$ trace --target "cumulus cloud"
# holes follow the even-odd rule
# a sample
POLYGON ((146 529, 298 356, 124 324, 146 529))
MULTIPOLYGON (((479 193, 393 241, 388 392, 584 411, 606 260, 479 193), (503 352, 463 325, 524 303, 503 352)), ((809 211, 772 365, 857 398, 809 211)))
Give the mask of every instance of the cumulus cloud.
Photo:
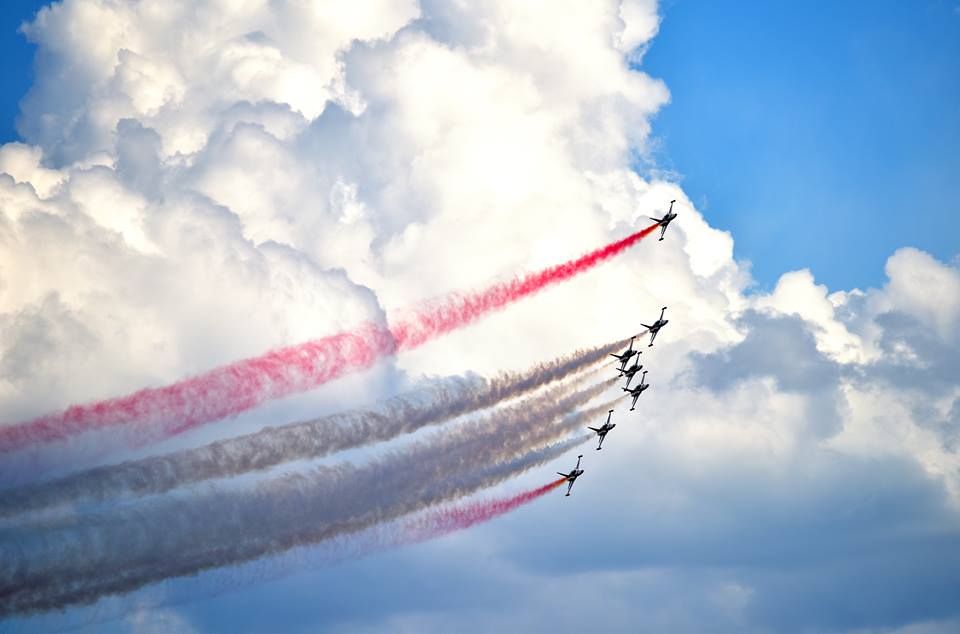
MULTIPOLYGON (((24 31, 38 46, 36 81, 23 102, 19 142, 0 146, 0 422, 14 422, 68 405, 157 385, 277 346, 328 334, 433 296, 556 262, 626 234, 677 199, 666 242, 645 244, 589 274, 385 365, 346 387, 333 384, 305 397, 310 404, 388 394, 407 376, 498 372, 636 331, 668 304, 671 322, 643 357, 652 385, 635 416, 619 424, 565 508, 546 502, 470 534, 348 569, 341 584, 328 572, 315 573, 333 597, 362 582, 380 596, 397 593, 376 612, 350 601, 303 611, 329 628, 488 629, 514 624, 588 627, 604 617, 611 630, 762 631, 806 628, 850 630, 955 622, 958 583, 935 554, 956 541, 955 514, 960 502, 960 270, 911 247, 892 253, 881 289, 827 289, 807 271, 786 272, 771 293, 751 293, 748 268, 733 259, 733 236, 712 227, 677 184, 639 176, 629 166, 649 146, 651 117, 671 98, 665 84, 636 68, 660 25, 655 2, 340 2, 63 0, 42 10, 24 31), (409 577, 378 574, 396 560, 459 591, 487 584, 497 614, 470 612, 438 587, 428 603, 410 589, 409 577), (894 606, 872 617, 855 596, 867 579, 886 580, 865 597, 894 606), (558 594, 575 584, 585 601, 557 607, 558 594), (912 587, 940 589, 925 603, 912 587)), ((249 615, 248 603, 210 602, 249 615)), ((279 406, 303 416, 303 403, 279 406)))

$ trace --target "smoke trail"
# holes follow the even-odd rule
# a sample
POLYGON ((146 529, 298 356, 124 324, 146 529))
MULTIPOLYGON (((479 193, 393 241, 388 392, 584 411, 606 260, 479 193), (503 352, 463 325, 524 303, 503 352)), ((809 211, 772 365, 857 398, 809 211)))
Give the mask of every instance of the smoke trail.
MULTIPOLYGON (((442 502, 492 486, 560 456, 570 449, 589 440, 589 435, 566 440, 503 463, 494 464, 470 478, 459 481, 457 489, 435 494, 437 499, 425 499, 414 504, 396 504, 381 520, 369 517, 330 523, 326 529, 313 530, 303 527, 298 535, 275 539, 263 544, 248 545, 242 549, 232 548, 212 549, 207 553, 190 558, 184 557, 177 560, 157 560, 149 564, 134 565, 125 570, 103 572, 91 569, 86 577, 70 579, 54 578, 47 585, 18 588, 0 598, 0 618, 18 614, 25 615, 63 608, 72 605, 91 603, 103 597, 121 595, 140 588, 148 584, 179 576, 194 575, 202 571, 231 564, 251 561, 263 556, 281 553, 293 548, 306 546, 334 538, 343 538, 376 524, 428 507, 436 501, 442 502)), ((351 558, 371 552, 365 547, 361 553, 351 548, 351 558)))
MULTIPOLYGON (((565 483, 567 478, 558 478, 548 484, 502 499, 485 499, 428 510, 420 514, 414 513, 396 522, 379 524, 360 533, 327 540, 320 564, 327 564, 350 559, 358 559, 380 551, 424 542, 466 529, 508 513, 545 495, 565 483)), ((281 577, 283 570, 276 568, 280 560, 263 562, 275 570, 257 571, 256 580, 281 577)), ((559 445, 567 449, 586 442, 592 438, 587 434, 569 439, 559 445)), ((248 582, 253 579, 252 570, 247 570, 248 582)), ((296 564, 288 564, 287 571, 296 564)))
POLYGON ((503 373, 490 380, 477 379, 446 382, 387 400, 375 411, 352 411, 260 431, 247 435, 215 442, 201 447, 97 468, 8 491, 0 499, 0 517, 86 500, 101 501, 115 496, 156 494, 205 480, 227 477, 264 469, 295 460, 321 457, 339 451, 383 441, 478 410, 487 408, 507 399, 517 397, 595 364, 624 342, 619 341, 568 355, 539 364, 521 373, 503 373))
POLYGON ((490 312, 501 308, 556 283, 567 280, 607 260, 640 241, 656 229, 658 225, 654 224, 623 239, 593 251, 577 259, 499 284, 494 285, 483 291, 462 296, 450 295, 441 302, 429 304, 424 308, 411 310, 405 319, 391 329, 399 348, 404 349, 416 347, 442 334, 463 326, 490 312))
MULTIPOLYGON (((393 520, 362 529, 356 533, 342 533, 316 543, 306 542, 272 556, 251 560, 201 576, 194 575, 167 589, 161 598, 152 592, 150 585, 145 586, 135 601, 139 607, 167 607, 191 603, 255 584, 278 579, 298 571, 317 568, 368 556, 376 552, 431 540, 494 519, 538 498, 566 481, 559 479, 542 487, 513 496, 505 500, 482 500, 451 507, 429 510, 422 514, 411 513, 412 518, 393 520)), ((121 618, 129 612, 129 603, 121 603, 117 595, 110 603, 98 602, 94 622, 101 623, 121 618)), ((619 398, 568 418, 562 429, 575 429, 595 415, 602 414, 619 398)), ((557 455, 593 439, 594 434, 584 434, 543 450, 541 456, 557 455)))
MULTIPOLYGON (((178 584, 162 597, 141 596, 135 600, 139 608, 168 607, 192 603, 255 584, 278 579, 293 573, 332 565, 340 562, 362 558, 381 551, 429 541, 499 517, 541 497, 563 484, 566 480, 561 478, 541 487, 512 496, 506 499, 482 500, 456 506, 427 511, 423 514, 374 526, 357 533, 341 535, 325 540, 320 544, 309 544, 293 548, 277 556, 259 559, 201 577, 194 577, 192 582, 178 584)), ((95 622, 102 623, 118 619, 129 612, 129 606, 115 602, 107 605, 98 604, 95 622)), ((587 434, 547 449, 551 453, 562 452, 591 439, 592 435, 587 434)))
POLYGON ((478 523, 485 522, 514 510, 541 497, 566 482, 566 478, 560 478, 543 486, 503 499, 485 500, 434 510, 413 518, 404 523, 397 544, 412 544, 434 539, 458 531, 466 529, 478 523))
MULTIPOLYGON (((614 383, 612 379, 567 396, 561 386, 482 419, 427 438, 373 460, 360 468, 348 463, 315 468, 309 473, 288 475, 264 481, 250 491, 214 491, 185 500, 162 498, 134 508, 123 508, 75 523, 65 522, 31 526, 21 532, 0 529, 0 615, 32 612, 92 601, 107 594, 125 593, 154 581, 244 561, 359 530, 492 485, 557 455, 568 447, 568 442, 535 451, 549 440, 562 437, 569 425, 547 424, 563 418, 563 413, 588 401, 614 383)), ((591 417, 601 410, 595 408, 567 419, 591 417)))
POLYGON ((143 444, 172 436, 200 425, 238 414, 269 400, 312 389, 347 373, 369 367, 382 357, 394 354, 399 350, 414 348, 441 335, 469 324, 481 317, 552 285, 569 279, 618 254, 650 234, 658 225, 652 225, 621 240, 602 247, 571 261, 490 286, 484 290, 464 295, 456 294, 408 311, 391 328, 378 324, 366 324, 350 331, 269 352, 261 356, 236 362, 164 387, 144 389, 130 395, 83 405, 74 405, 64 411, 0 428, 0 452, 10 452, 35 444, 59 440, 87 431, 127 425, 132 427, 128 443, 143 444))
MULTIPOLYGON (((33 581, 28 569, 37 568, 43 572, 67 575, 84 570, 92 557, 99 566, 109 566, 112 558, 130 559, 136 549, 142 549, 144 557, 164 555, 157 544, 164 544, 172 533, 166 529, 163 517, 170 516, 177 522, 194 523, 195 527, 181 527, 184 532, 198 535, 224 518, 241 537, 248 534, 247 525, 237 517, 236 508, 250 507, 253 511, 251 520, 260 523, 285 515, 291 517, 303 510, 299 501, 290 498, 307 484, 311 495, 331 508, 338 503, 336 494, 342 491, 351 493, 342 498, 360 513, 369 509, 369 502, 355 490, 382 490, 392 483, 405 482, 412 487, 441 477, 440 465, 455 473, 468 463, 483 464, 476 453, 485 451, 501 458, 512 450, 523 451, 522 439, 530 432, 524 428, 531 423, 558 417, 565 411, 587 401, 611 382, 607 381, 573 394, 563 385, 470 423, 421 440, 360 467, 347 463, 317 467, 307 476, 296 474, 265 480, 253 490, 201 496, 186 503, 173 499, 161 499, 140 506, 92 517, 75 526, 72 520, 45 522, 27 528, 24 543, 41 547, 24 563, 28 568, 23 578, 0 576, 0 592, 9 586, 33 581), (58 531, 81 547, 71 550, 47 549, 60 544, 45 537, 58 531), (262 507, 249 501, 259 497, 273 508, 267 517, 258 517, 262 507), (135 536, 144 535, 131 543, 128 527, 139 525, 135 536), (156 515, 160 523, 140 521, 156 515), (94 529, 93 539, 89 539, 87 528, 94 529), (125 538, 128 543, 122 548, 116 548, 125 538), (188 515, 193 511, 198 513, 194 520, 188 515), (284 502, 291 502, 291 509, 284 508, 284 502)), ((3 556, 3 566, 13 560, 3 556)), ((228 534, 219 530, 221 538, 228 534)))

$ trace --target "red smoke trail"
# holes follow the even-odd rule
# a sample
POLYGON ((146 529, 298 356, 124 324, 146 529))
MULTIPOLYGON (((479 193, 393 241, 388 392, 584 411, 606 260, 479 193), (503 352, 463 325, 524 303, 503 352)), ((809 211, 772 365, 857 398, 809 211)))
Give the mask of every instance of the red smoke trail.
POLYGON ((455 294, 410 311, 393 327, 367 323, 357 329, 269 352, 261 356, 236 362, 164 387, 144 389, 127 396, 71 407, 61 412, 0 428, 0 452, 16 451, 32 444, 60 440, 86 431, 106 429, 123 425, 136 425, 127 437, 132 445, 140 445, 172 436, 200 425, 243 412, 270 400, 309 390, 350 372, 369 367, 379 359, 403 349, 411 349, 558 282, 562 282, 615 256, 650 234, 658 225, 654 224, 621 240, 593 251, 579 258, 466 295, 455 294))
POLYGON ((367 325, 350 333, 342 333, 281 349, 215 369, 204 374, 159 388, 147 388, 127 396, 84 405, 75 405, 58 414, 47 415, 19 424, 0 428, 0 452, 17 450, 34 443, 50 442, 88 431, 130 424, 135 426, 131 444, 140 445, 172 436, 197 426, 243 412, 271 399, 307 390, 336 378, 350 371, 369 367, 379 358, 395 351, 396 347, 391 334, 382 327, 367 325))
POLYGON ((464 296, 451 295, 441 304, 433 304, 414 311, 403 321, 391 328, 399 349, 414 348, 442 334, 463 326, 492 311, 496 310, 527 296, 535 293, 550 285, 567 280, 622 252, 654 231, 660 225, 654 224, 619 241, 593 251, 577 259, 502 283, 494 285, 483 291, 464 296))
POLYGON ((537 499, 566 482, 566 478, 560 478, 550 483, 505 499, 480 501, 433 511, 414 518, 405 523, 403 529, 404 534, 400 537, 399 542, 405 544, 417 543, 443 536, 498 517, 537 499))

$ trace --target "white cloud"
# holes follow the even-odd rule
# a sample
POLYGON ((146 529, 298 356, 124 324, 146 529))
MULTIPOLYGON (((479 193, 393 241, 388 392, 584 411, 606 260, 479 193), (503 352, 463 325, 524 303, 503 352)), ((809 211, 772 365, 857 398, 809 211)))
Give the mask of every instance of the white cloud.
POLYGON ((199 631, 175 611, 166 609, 158 609, 140 608, 125 618, 130 634, 188 634, 199 631))
POLYGON ((875 299, 873 311, 895 310, 917 317, 925 327, 933 329, 945 340, 956 342, 960 336, 960 276, 955 268, 939 262, 928 254, 914 248, 901 248, 887 260, 886 269, 889 282, 875 299))
POLYGON ((267 101, 282 103, 311 120, 321 113, 328 100, 350 101, 343 91, 342 66, 337 54, 357 40, 372 41, 388 37, 417 15, 415 3, 378 1, 325 3, 209 0, 204 2, 154 0, 139 2, 68 1, 43 8, 25 33, 39 45, 41 73, 25 101, 22 128, 28 138, 46 148, 52 160, 71 162, 94 150, 110 150, 111 134, 120 118, 134 118, 161 133, 165 156, 200 151, 224 110, 237 103, 267 101))
POLYGON ((64 178, 64 174, 58 170, 48 169, 41 164, 43 153, 39 147, 31 146, 16 142, 12 142, 0 146, 0 172, 6 173, 20 183, 28 184, 33 187, 36 194, 43 199, 49 197, 64 178))
POLYGON ((816 327, 817 340, 819 349, 842 361, 858 361, 865 360, 862 342, 852 335, 836 317, 834 304, 828 296, 828 291, 825 286, 816 284, 809 270, 804 270, 786 273, 780 278, 772 294, 758 296, 752 302, 755 307, 768 310, 774 313, 797 315, 816 327))
POLYGON ((618 49, 627 54, 631 61, 640 62, 646 47, 658 32, 660 21, 657 10, 657 0, 626 0, 620 4, 619 14, 623 24, 623 31, 614 34, 614 40, 618 49))

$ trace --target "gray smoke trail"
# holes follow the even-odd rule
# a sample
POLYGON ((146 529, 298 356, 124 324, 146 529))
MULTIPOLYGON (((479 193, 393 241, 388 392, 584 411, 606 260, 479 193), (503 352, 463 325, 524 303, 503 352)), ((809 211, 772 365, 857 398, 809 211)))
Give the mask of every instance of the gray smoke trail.
POLYGON ((212 443, 201 447, 97 468, 49 481, 21 487, 5 493, 0 500, 0 517, 8 516, 86 500, 98 502, 117 496, 157 494, 198 482, 262 470, 290 461, 322 457, 331 453, 383 441, 472 412, 487 408, 507 399, 517 397, 570 375, 603 360, 611 350, 620 347, 624 342, 617 342, 577 352, 537 365, 520 373, 503 373, 492 379, 456 379, 389 399, 375 411, 351 411, 276 428, 269 427, 255 433, 212 443))
POLYGON ((305 474, 293 474, 266 480, 250 491, 214 491, 185 500, 165 498, 89 518, 75 524, 61 522, 32 527, 28 533, 19 535, 0 530, 0 615, 33 612, 93 601, 104 595, 129 592, 150 582, 244 561, 358 530, 471 492, 514 475, 534 448, 563 433, 560 425, 547 424, 563 417, 564 413, 590 400, 616 381, 612 379, 572 394, 564 384, 490 415, 387 453, 361 467, 347 463, 318 467, 305 474))
MULTIPOLYGON (((273 556, 251 560, 226 572, 222 571, 203 577, 197 577, 185 586, 181 583, 172 590, 176 595, 165 593, 162 598, 138 598, 137 602, 153 608, 181 605, 216 596, 258 583, 275 580, 296 572, 332 565, 343 561, 361 558, 380 551, 405 546, 406 542, 398 540, 398 532, 403 529, 394 522, 416 514, 411 512, 365 528, 359 532, 341 533, 317 543, 302 544, 273 556)), ((596 439, 592 431, 532 451, 530 455, 513 460, 533 463, 527 467, 537 466, 567 452, 577 446, 596 439)), ((621 396, 595 407, 565 417, 550 435, 555 436, 578 430, 595 416, 601 417, 621 396)), ((123 605, 115 604, 111 615, 103 620, 118 618, 127 611, 123 605)), ((503 466, 503 473, 513 471, 511 466, 503 466)))
MULTIPOLYGON (((354 518, 339 523, 331 522, 325 530, 303 531, 298 536, 280 535, 272 537, 268 542, 247 544, 244 548, 229 548, 232 552, 215 551, 207 554, 208 560, 200 567, 194 558, 181 559, 178 567, 169 561, 156 561, 153 566, 125 571, 111 578, 102 576, 99 569, 86 584, 81 580, 65 584, 59 582, 57 592, 47 592, 47 601, 34 601, 32 605, 20 605, 15 611, 27 609, 50 609, 72 603, 90 601, 105 595, 126 592, 150 582, 172 576, 195 573, 200 569, 246 560, 359 530, 378 521, 378 515, 363 517, 354 518)), ((448 486, 443 490, 434 492, 435 499, 446 499, 440 495, 456 497, 479 488, 492 485, 521 471, 555 456, 569 447, 568 442, 547 450, 535 452, 506 464, 496 462, 472 477, 458 480, 455 487, 448 486)), ((422 506, 429 506, 434 498, 424 497, 419 500, 416 507, 396 506, 389 517, 411 511, 422 506)))
MULTIPOLYGON (((302 544, 271 556, 265 556, 232 566, 209 571, 205 574, 180 577, 177 584, 163 587, 163 592, 156 592, 155 586, 145 585, 136 593, 122 598, 116 595, 96 603, 94 612, 87 615, 80 624, 56 631, 65 631, 113 622, 128 617, 133 605, 137 610, 167 608, 191 604, 292 575, 366 557, 375 553, 408 545, 398 540, 397 535, 403 528, 398 522, 417 514, 411 513, 354 533, 339 534, 331 538, 302 544)), ((527 469, 541 465, 592 439, 594 435, 590 433, 560 441, 553 445, 534 450, 539 454, 522 461, 527 469)), ((503 470, 507 473, 514 465, 504 465, 503 470)), ((42 626, 38 625, 34 628, 39 631, 42 626)))

